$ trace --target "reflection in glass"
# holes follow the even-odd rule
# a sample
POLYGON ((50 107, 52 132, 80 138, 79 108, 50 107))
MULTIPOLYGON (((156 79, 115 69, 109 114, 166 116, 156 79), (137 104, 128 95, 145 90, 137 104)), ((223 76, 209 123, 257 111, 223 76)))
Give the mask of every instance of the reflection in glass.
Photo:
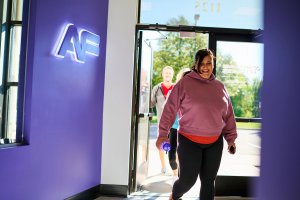
POLYGON ((11 20, 20 21, 22 20, 22 14, 23 4, 23 0, 13 0, 12 3, 12 9, 11 20))
POLYGON ((153 56, 151 42, 149 41, 143 40, 142 46, 142 50, 140 78, 140 96, 139 113, 148 113, 149 111, 150 88, 151 70, 152 70, 153 60, 153 56))
POLYGON ((6 31, 3 31, 1 34, 0 49, 0 84, 2 85, 3 72, 4 64, 4 50, 6 34, 6 31))
POLYGON ((10 54, 9 61, 8 78, 8 82, 18 82, 19 68, 20 56, 21 38, 21 26, 14 26, 11 31, 11 38, 10 40, 11 44, 10 44, 11 46, 9 56, 10 54))
POLYGON ((2 15, 0 18, 1 20, 2 18, 2 23, 3 25, 6 21, 7 11, 6 7, 7 9, 7 0, 2 0, 2 2, 0 4, 0 9, 1 9, 3 10, 0 10, 0 14, 2 15), (1 6, 2 3, 2 8, 1 6))
POLYGON ((8 97, 7 95, 8 100, 7 109, 8 109, 7 118, 7 138, 16 140, 16 129, 17 111, 17 97, 18 87, 15 87, 11 86, 8 91, 8 97))

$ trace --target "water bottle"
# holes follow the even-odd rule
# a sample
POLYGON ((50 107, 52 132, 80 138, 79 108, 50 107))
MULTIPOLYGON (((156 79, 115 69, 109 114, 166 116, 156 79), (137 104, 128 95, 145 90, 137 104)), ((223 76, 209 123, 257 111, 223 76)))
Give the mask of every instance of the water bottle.
POLYGON ((161 145, 161 149, 167 152, 170 151, 171 147, 170 143, 166 142, 163 142, 161 145))

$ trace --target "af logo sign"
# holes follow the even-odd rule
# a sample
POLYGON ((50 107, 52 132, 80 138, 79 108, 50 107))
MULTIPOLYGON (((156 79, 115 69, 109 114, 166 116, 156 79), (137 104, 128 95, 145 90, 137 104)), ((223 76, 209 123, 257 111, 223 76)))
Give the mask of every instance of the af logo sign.
POLYGON ((86 60, 87 53, 88 54, 95 56, 99 56, 100 49, 100 36, 89 31, 82 29, 77 28, 74 24, 67 24, 63 30, 63 34, 62 32, 60 39, 59 37, 57 48, 55 50, 55 56, 62 58, 64 58, 65 57, 67 53, 71 54, 71 58, 77 62, 84 63, 86 60))

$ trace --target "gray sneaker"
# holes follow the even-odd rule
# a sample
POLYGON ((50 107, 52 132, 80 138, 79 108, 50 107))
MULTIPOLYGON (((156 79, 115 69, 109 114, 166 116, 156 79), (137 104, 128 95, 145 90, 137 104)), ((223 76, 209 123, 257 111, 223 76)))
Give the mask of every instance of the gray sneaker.
POLYGON ((161 169, 161 173, 165 175, 166 175, 167 171, 166 167, 165 167, 161 169))

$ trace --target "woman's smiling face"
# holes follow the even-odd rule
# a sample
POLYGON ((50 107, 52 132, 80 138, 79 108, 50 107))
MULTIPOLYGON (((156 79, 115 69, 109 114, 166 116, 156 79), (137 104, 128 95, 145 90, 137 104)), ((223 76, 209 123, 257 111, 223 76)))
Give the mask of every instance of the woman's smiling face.
POLYGON ((208 55, 204 57, 201 63, 199 63, 199 74, 202 78, 207 79, 209 79, 211 75, 213 72, 214 65, 214 61, 212 57, 208 55))

